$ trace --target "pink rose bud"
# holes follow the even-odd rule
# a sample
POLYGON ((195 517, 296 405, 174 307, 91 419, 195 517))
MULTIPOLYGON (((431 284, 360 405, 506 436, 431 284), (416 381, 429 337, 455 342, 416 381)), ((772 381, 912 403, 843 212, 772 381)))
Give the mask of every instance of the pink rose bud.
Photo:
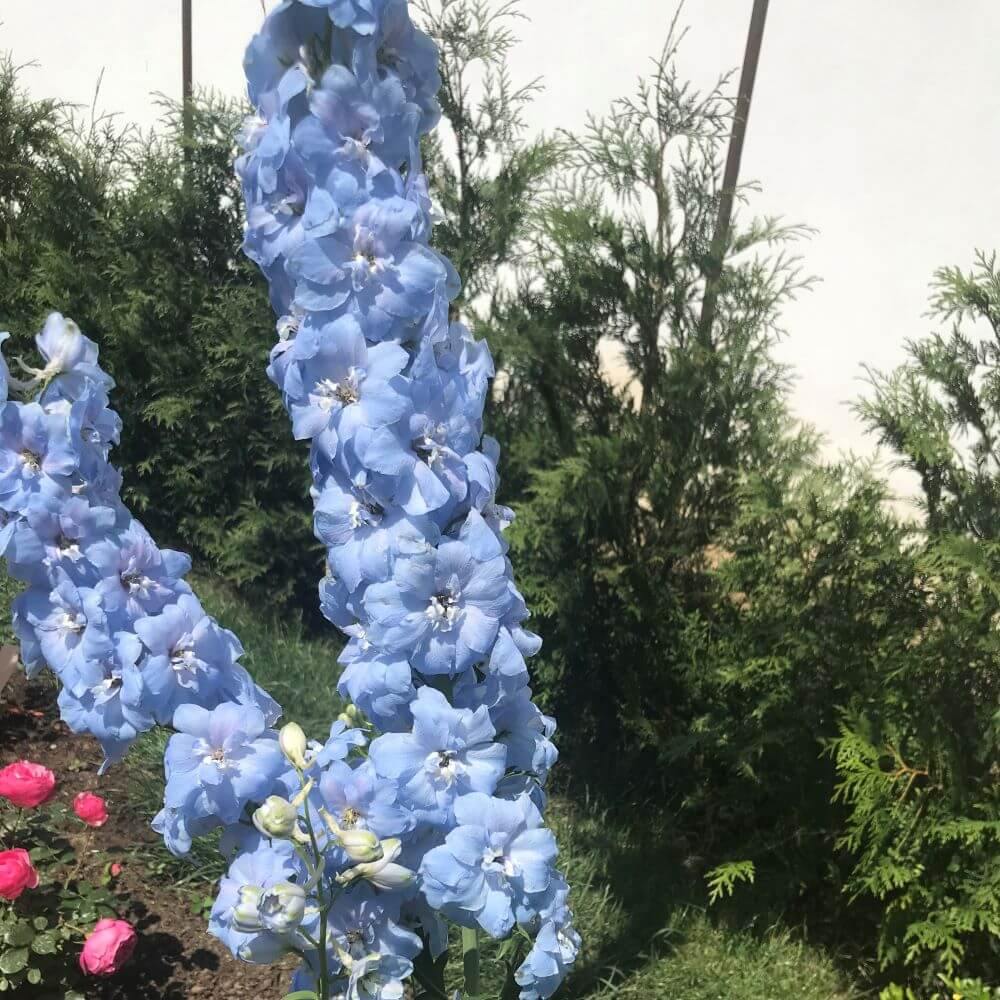
POLYGON ((73 809, 77 817, 89 826, 97 828, 103 826, 109 819, 105 801, 102 797, 90 792, 82 792, 75 797, 73 804, 73 809))
POLYGON ((21 848, 0 852, 0 897, 10 901, 16 900, 25 889, 35 889, 39 883, 38 874, 32 863, 28 852, 21 848))
POLYGON ((123 870, 123 864, 116 862, 112 862, 109 867, 109 873, 112 878, 116 878, 120 876, 123 870))
POLYGON ((91 934, 87 937, 79 960, 81 969, 88 975, 101 976, 113 975, 120 970, 132 955, 137 943, 137 935, 132 925, 124 921, 115 919, 102 919, 95 926, 91 934))
POLYGON ((52 797, 56 783, 56 778, 52 771, 40 765, 25 761, 18 761, 0 770, 0 797, 4 797, 17 807, 25 809, 33 809, 46 802, 52 797))

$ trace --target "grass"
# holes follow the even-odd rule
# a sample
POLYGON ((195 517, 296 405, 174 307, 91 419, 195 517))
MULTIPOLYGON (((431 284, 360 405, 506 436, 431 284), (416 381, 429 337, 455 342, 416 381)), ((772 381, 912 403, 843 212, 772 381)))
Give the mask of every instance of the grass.
POLYGON ((795 939, 788 930, 775 929, 762 936, 725 930, 713 925, 704 915, 692 911, 679 913, 661 935, 655 950, 640 969, 624 980, 604 986, 587 995, 594 1000, 641 1000, 670 997, 676 1000, 839 1000, 847 1000, 853 996, 830 960, 795 939))
MULTIPOLYGON (((547 816, 560 842, 561 865, 573 889, 572 900, 584 946, 575 971, 558 996, 564 1000, 779 1000, 849 1000, 857 995, 825 954, 799 940, 791 930, 775 926, 759 934, 747 928, 723 926, 705 909, 705 887, 687 871, 685 844, 671 828, 669 818, 646 811, 632 819, 603 813, 584 798, 555 796, 547 816)), ((205 608, 239 636, 247 651, 242 659, 248 670, 311 735, 322 738, 342 707, 336 688, 338 642, 309 636, 300 625, 282 620, 268 610, 250 607, 226 588, 202 576, 192 583, 205 608)), ((134 792, 132 807, 146 819, 158 809, 162 794, 162 758, 166 735, 159 731, 140 740, 125 763, 134 792)), ((223 867, 211 841, 202 841, 189 858, 180 862, 158 847, 147 860, 150 870, 168 883, 187 885, 194 894, 207 893, 223 867)), ((483 953, 483 997, 498 997, 506 970, 495 945, 486 944, 483 953)), ((0 577, 0 602, 9 597, 7 581, 0 577)), ((452 960, 455 976, 462 962, 452 960)))

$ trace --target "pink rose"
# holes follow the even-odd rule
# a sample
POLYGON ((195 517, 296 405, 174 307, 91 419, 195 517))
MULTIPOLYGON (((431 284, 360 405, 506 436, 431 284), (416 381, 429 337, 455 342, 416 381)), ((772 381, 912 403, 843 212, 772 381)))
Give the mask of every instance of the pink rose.
POLYGON ((118 862, 112 862, 109 866, 109 875, 113 878, 119 877, 123 871, 123 865, 118 862))
POLYGON ((56 778, 52 771, 40 765, 25 761, 18 761, 0 770, 0 797, 6 798, 18 808, 33 809, 46 802, 52 797, 56 783, 56 778))
POLYGON ((125 921, 105 918, 99 921, 86 939, 79 961, 81 969, 87 974, 98 976, 112 975, 119 971, 132 955, 137 943, 137 935, 133 927, 125 921))
POLYGON ((28 852, 21 848, 0 852, 0 897, 10 901, 16 900, 25 889, 35 889, 39 883, 38 874, 32 863, 28 852))
POLYGON ((97 828, 103 826, 109 819, 105 801, 102 797, 90 792, 82 792, 75 797, 73 804, 73 809, 77 817, 89 826, 97 828))

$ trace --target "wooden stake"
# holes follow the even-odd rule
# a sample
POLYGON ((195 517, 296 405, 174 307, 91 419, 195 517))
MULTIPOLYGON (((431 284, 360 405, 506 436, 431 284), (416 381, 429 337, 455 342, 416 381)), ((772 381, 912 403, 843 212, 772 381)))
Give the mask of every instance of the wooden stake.
POLYGON ((731 221, 752 97, 761 50, 769 0, 754 0, 754 4, 747 41, 738 94, 737 103, 725 170, 718 215, 711 250, 711 271, 708 275, 698 335, 704 345, 709 346, 717 305, 720 280, 731 221))

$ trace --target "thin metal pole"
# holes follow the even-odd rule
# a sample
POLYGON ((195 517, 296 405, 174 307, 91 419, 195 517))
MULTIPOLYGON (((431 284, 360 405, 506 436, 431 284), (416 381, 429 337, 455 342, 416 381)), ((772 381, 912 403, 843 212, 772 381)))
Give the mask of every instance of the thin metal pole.
POLYGON ((182 0, 182 82, 184 134, 186 140, 190 140, 192 131, 193 69, 192 46, 192 0, 182 0))
POLYGON ((709 345, 716 312, 723 260, 728 239, 751 103, 761 50, 769 0, 754 0, 754 4, 747 41, 732 132, 730 140, 716 225, 710 255, 712 269, 708 276, 699 327, 699 335, 704 344, 709 345))

